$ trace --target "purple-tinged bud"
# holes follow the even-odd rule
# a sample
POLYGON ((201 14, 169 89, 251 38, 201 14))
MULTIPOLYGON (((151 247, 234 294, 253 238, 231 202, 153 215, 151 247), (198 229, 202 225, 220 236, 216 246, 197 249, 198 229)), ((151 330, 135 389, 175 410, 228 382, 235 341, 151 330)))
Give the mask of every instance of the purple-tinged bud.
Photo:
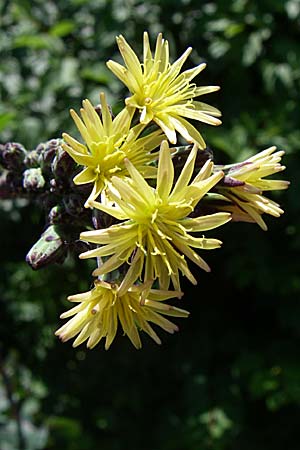
POLYGON ((245 182, 234 178, 229 176, 225 176, 219 181, 218 185, 220 185, 232 188, 235 187, 244 186, 245 184, 245 182))
POLYGON ((9 142, 0 146, 0 165, 4 168, 8 170, 14 171, 21 171, 24 167, 24 160, 26 156, 27 152, 25 148, 21 144, 12 142, 9 142))
POLYGON ((31 191, 36 191, 40 190, 44 187, 45 183, 45 180, 42 174, 41 168, 30 168, 32 169, 27 169, 23 174, 23 185, 24 189, 31 191))
POLYGON ((48 215, 48 219, 50 224, 56 224, 61 223, 65 214, 64 210, 61 205, 57 205, 53 207, 52 207, 48 215))
POLYGON ((31 151, 27 153, 27 155, 24 161, 26 167, 33 168, 39 168, 40 164, 40 160, 39 162, 40 157, 41 147, 38 146, 37 149, 31 151))
POLYGON ((59 262, 60 264, 64 260, 67 255, 68 246, 64 241, 60 235, 60 228, 56 225, 50 225, 33 246, 26 256, 26 262, 35 270, 42 268, 52 263, 59 262))
MULTIPOLYGON (((233 172, 235 172, 240 169, 244 167, 245 166, 251 166, 252 164, 253 163, 249 161, 245 161, 243 162, 237 163, 230 166, 228 171, 228 175, 233 172)), ((226 168, 225 171, 226 173, 226 168)))
POLYGON ((53 160, 51 166, 52 171, 54 176, 57 180, 68 178, 73 175, 76 165, 72 158, 59 146, 57 149, 56 155, 53 160))
POLYGON ((36 149, 37 152, 40 147, 41 149, 39 156, 39 162, 43 172, 49 172, 51 169, 51 165, 53 161, 53 160, 61 148, 62 139, 52 139, 49 141, 39 145, 36 149))

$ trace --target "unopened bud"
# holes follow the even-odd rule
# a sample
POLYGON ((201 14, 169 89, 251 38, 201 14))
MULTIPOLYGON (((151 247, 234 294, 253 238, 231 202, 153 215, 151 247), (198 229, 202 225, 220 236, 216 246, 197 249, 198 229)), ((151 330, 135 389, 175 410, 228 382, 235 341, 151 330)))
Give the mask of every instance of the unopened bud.
POLYGON ((41 167, 44 173, 45 172, 50 171, 52 162, 56 155, 59 151, 62 140, 60 139, 51 139, 50 141, 40 144, 39 145, 36 150, 41 149, 39 157, 39 162, 41 167))
POLYGON ((70 177, 73 173, 75 168, 75 163, 71 157, 59 146, 57 149, 56 155, 53 160, 51 166, 52 171, 55 178, 59 180, 62 178, 70 177))
POLYGON ((41 147, 37 147, 36 149, 29 152, 28 152, 24 161, 26 167, 33 168, 38 168, 40 164, 39 159, 40 159, 41 147))
POLYGON ((224 186, 232 188, 241 186, 245 185, 245 182, 234 178, 226 175, 217 183, 217 185, 224 186))
POLYGON ((52 263, 59 262, 63 262, 67 254, 67 246, 60 235, 60 228, 56 225, 50 225, 46 230, 41 236, 28 253, 26 257, 26 261, 32 268, 36 270, 46 266, 52 263))
POLYGON ((61 223, 65 214, 65 212, 61 205, 57 205, 53 207, 52 207, 48 215, 48 219, 50 224, 54 224, 61 223))
POLYGON ((42 174, 41 168, 32 168, 25 171, 24 170, 23 179, 23 185, 24 189, 29 190, 35 191, 39 190, 43 188, 45 184, 45 180, 42 174))
POLYGON ((24 167, 24 160, 27 153, 24 147, 18 143, 10 142, 0 146, 0 165, 4 168, 8 170, 15 171, 21 171, 24 167))

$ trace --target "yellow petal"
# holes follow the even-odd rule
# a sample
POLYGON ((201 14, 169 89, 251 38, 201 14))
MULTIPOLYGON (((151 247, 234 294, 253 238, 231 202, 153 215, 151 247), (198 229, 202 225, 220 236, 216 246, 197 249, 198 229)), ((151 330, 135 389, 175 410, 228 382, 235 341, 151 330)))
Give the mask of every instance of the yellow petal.
POLYGON ((78 185, 94 182, 97 177, 97 173, 92 169, 88 167, 82 171, 73 178, 74 183, 78 185))
POLYGON ((174 169, 171 157, 171 153, 167 141, 163 141, 160 147, 160 153, 158 166, 157 181, 157 186, 156 190, 160 198, 164 201, 168 198, 173 184, 174 174, 174 169))

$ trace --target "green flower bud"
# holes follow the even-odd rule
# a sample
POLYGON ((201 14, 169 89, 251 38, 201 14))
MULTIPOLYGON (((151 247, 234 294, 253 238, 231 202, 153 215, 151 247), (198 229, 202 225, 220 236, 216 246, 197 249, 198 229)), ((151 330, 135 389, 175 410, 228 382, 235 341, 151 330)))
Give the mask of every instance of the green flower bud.
POLYGON ((26 256, 26 261, 32 268, 36 270, 44 267, 52 263, 59 262, 63 262, 63 261, 67 255, 67 251, 68 247, 62 238, 60 234, 61 230, 58 225, 50 225, 33 246, 26 256))

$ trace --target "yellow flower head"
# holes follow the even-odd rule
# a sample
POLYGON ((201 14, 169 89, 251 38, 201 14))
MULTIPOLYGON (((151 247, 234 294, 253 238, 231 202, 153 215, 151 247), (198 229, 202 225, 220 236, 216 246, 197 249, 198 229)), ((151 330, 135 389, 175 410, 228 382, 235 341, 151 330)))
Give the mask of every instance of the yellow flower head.
POLYGON ((104 93, 100 93, 101 109, 101 118, 97 113, 89 100, 84 100, 81 112, 82 120, 73 109, 71 114, 79 131, 86 144, 85 146, 64 132, 63 136, 65 143, 63 146, 66 152, 79 164, 85 166, 85 169, 74 178, 74 183, 79 184, 94 183, 92 191, 85 205, 88 206, 90 200, 96 199, 101 192, 107 185, 113 175, 120 177, 128 174, 124 162, 124 158, 129 158, 136 167, 146 177, 154 175, 154 168, 146 165, 157 157, 157 153, 151 153, 160 143, 163 137, 160 131, 153 132, 144 137, 139 137, 145 126, 140 124, 130 129, 134 108, 125 107, 113 120, 107 104, 104 93))
POLYGON ((80 258, 110 256, 103 265, 94 271, 94 275, 102 275, 117 268, 127 261, 131 265, 123 281, 123 289, 127 290, 138 278, 143 277, 145 281, 159 279, 161 289, 167 289, 171 278, 175 289, 180 291, 179 271, 186 275, 191 282, 196 284, 196 280, 189 269, 185 257, 186 256, 206 271, 210 270, 204 260, 192 248, 209 249, 219 248, 221 244, 219 240, 202 237, 194 237, 190 233, 208 230, 221 225, 230 220, 230 213, 220 213, 194 218, 187 217, 192 212, 199 201, 223 176, 223 171, 211 175, 213 163, 209 160, 189 185, 193 173, 198 148, 194 146, 173 189, 174 169, 167 141, 163 141, 161 145, 158 169, 156 189, 152 188, 130 162, 125 162, 131 179, 112 178, 113 189, 109 196, 115 201, 116 206, 108 206, 92 201, 93 206, 112 215, 123 222, 104 229, 80 233, 82 240, 98 244, 103 246, 82 254, 80 258))
POLYGON ((264 212, 275 217, 279 217, 284 211, 281 209, 279 204, 262 195, 262 191, 279 190, 286 189, 289 185, 288 181, 283 180, 265 179, 264 177, 283 171, 286 168, 280 164, 281 158, 285 151, 275 151, 277 147, 273 146, 240 163, 231 165, 227 174, 229 178, 241 182, 241 186, 221 186, 217 188, 218 192, 231 201, 232 205, 225 206, 225 210, 232 212, 233 216, 233 220, 237 220, 257 222, 263 230, 267 230, 267 226, 261 216, 264 212))
POLYGON ((205 103, 195 101, 193 98, 219 90, 219 86, 208 86, 198 87, 190 81, 205 68, 206 64, 201 64, 194 68, 185 71, 180 74, 181 68, 191 52, 192 48, 188 48, 181 57, 171 65, 169 61, 169 52, 168 41, 163 39, 160 33, 157 38, 154 56, 151 51, 148 34, 144 32, 144 49, 143 62, 141 63, 135 53, 122 36, 117 37, 117 43, 121 54, 125 63, 125 67, 111 60, 106 63, 109 68, 128 88, 133 95, 126 99, 126 104, 138 109, 140 113, 140 122, 146 124, 153 120, 162 129, 171 143, 176 145, 176 131, 189 142, 195 143, 201 148, 205 148, 205 143, 200 133, 185 118, 192 119, 212 125, 218 125, 222 122, 217 118, 222 115, 219 110, 205 103))
POLYGON ((60 316, 64 318, 75 316, 55 332, 64 342, 78 335, 73 344, 74 348, 87 340, 87 348, 94 348, 102 338, 105 338, 105 349, 109 348, 116 335, 119 321, 123 330, 137 349, 141 348, 141 342, 139 334, 139 330, 146 332, 157 344, 161 343, 160 339, 149 323, 153 323, 170 333, 178 332, 178 327, 163 316, 187 317, 189 313, 184 310, 165 304, 164 300, 181 296, 182 292, 154 290, 150 289, 151 283, 131 287, 128 291, 121 294, 118 285, 102 281, 95 281, 95 287, 90 291, 68 297, 69 301, 80 303, 60 316))

